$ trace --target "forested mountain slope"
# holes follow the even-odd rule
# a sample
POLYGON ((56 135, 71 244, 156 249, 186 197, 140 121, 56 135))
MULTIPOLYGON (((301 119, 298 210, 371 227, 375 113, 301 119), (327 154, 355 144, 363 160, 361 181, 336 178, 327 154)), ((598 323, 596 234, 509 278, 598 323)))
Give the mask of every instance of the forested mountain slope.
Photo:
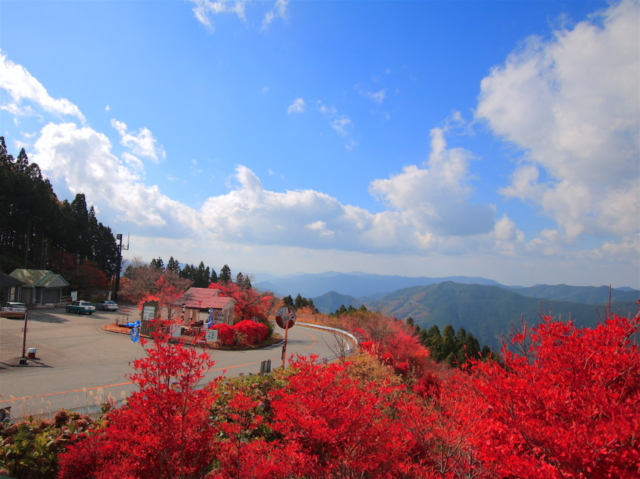
MULTIPOLYGON (((462 327, 473 332, 480 342, 499 349, 501 336, 510 332, 513 325, 520 325, 521 318, 531 324, 540 322, 540 313, 551 314, 556 318, 564 320, 573 319, 577 326, 594 326, 600 318, 596 306, 569 302, 542 300, 524 296, 500 287, 493 286, 460 284, 452 282, 445 282, 433 285, 414 287, 400 290, 373 301, 365 302, 366 307, 400 319, 412 317, 417 325, 427 329, 436 324, 441 328, 448 324, 457 329, 462 327)), ((638 310, 635 301, 613 302, 613 312, 618 311, 625 316, 638 310)), ((604 301, 600 306, 600 315, 602 315, 604 301)))

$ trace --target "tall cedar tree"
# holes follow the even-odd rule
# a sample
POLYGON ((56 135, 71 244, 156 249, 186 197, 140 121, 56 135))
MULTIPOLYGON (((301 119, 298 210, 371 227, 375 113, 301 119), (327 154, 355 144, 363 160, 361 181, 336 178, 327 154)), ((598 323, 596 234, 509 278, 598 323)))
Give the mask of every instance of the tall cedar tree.
MULTIPOLYGON (((106 278, 112 278, 116 271, 117 259, 117 246, 111 229, 98 222, 93 208, 88 209, 84 194, 78 193, 72 202, 58 200, 48 179, 44 179, 37 164, 30 162, 23 148, 15 160, 7 151, 4 137, 0 137, 0 202, 3 206, 0 210, 0 265, 7 274, 17 268, 50 269, 61 273, 64 265, 55 261, 70 254, 79 263, 100 269, 106 278)), ((85 283, 76 283, 72 280, 72 288, 86 288, 85 283)), ((96 282, 101 285, 102 280, 96 282)))

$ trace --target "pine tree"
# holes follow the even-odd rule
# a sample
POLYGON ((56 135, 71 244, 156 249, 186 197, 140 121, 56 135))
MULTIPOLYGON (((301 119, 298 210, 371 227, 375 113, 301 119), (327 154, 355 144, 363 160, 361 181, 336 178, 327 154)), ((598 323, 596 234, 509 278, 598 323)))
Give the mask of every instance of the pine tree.
POLYGON ((150 267, 157 270, 161 270, 164 269, 164 263, 161 257, 156 258, 158 259, 152 259, 150 263, 150 267))
POLYGON ((166 269, 169 270, 174 271, 179 274, 180 272, 180 268, 179 261, 174 259, 172 255, 167 264, 167 265, 166 269))
POLYGON ((226 264, 220 269, 220 274, 218 278, 218 282, 224 285, 225 285, 232 281, 231 272, 230 267, 226 264))

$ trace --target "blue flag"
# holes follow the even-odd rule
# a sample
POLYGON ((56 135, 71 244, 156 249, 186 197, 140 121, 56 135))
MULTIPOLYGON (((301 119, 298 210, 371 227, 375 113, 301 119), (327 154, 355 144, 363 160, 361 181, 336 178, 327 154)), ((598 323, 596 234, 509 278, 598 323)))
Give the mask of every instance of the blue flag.
POLYGON ((140 333, 140 328, 141 324, 140 321, 136 321, 133 326, 131 330, 130 337, 131 341, 134 343, 138 342, 140 333))
POLYGON ((212 327, 213 323, 213 313, 214 311, 212 307, 209 311, 209 313, 207 325, 207 329, 209 329, 212 327))

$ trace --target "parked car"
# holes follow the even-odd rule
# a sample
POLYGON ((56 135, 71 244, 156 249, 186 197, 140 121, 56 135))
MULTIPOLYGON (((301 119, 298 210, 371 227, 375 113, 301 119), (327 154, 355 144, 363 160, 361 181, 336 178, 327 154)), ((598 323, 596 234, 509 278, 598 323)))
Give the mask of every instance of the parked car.
POLYGON ((77 300, 66 306, 66 312, 72 313, 74 312, 78 314, 87 314, 91 315, 95 310, 95 308, 93 304, 87 301, 77 300))
POLYGON ((19 302, 7 302, 0 309, 0 317, 13 318, 23 318, 27 310, 26 304, 19 302))
POLYGON ((113 311, 117 311, 118 309, 118 305, 114 301, 106 300, 104 301, 98 301, 98 302, 94 304, 96 310, 113 311))

